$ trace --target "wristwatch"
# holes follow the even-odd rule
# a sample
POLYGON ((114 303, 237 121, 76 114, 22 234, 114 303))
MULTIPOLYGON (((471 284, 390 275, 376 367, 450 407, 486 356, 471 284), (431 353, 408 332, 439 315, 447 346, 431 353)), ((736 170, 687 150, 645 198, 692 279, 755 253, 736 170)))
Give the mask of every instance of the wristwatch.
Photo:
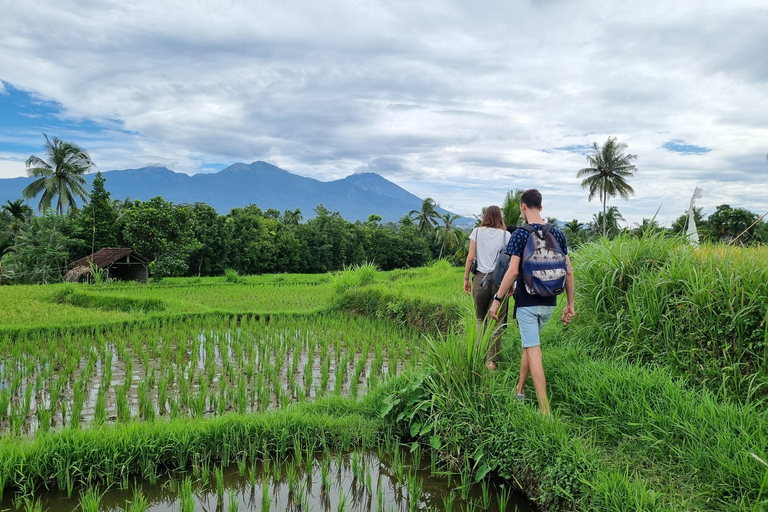
POLYGON ((496 301, 502 302, 503 300, 504 299, 499 297, 495 294, 494 293, 493 300, 496 301))

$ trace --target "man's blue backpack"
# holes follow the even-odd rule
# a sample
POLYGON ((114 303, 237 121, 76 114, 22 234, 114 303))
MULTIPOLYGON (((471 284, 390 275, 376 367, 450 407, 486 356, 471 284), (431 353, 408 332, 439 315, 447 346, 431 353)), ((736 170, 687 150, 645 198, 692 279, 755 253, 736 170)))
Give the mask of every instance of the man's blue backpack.
POLYGON ((538 229, 528 224, 521 227, 530 233, 521 257, 521 275, 527 294, 545 297, 560 295, 565 289, 565 283, 567 272, 567 265, 566 256, 555 237, 551 232, 553 225, 545 224, 543 228, 538 229))

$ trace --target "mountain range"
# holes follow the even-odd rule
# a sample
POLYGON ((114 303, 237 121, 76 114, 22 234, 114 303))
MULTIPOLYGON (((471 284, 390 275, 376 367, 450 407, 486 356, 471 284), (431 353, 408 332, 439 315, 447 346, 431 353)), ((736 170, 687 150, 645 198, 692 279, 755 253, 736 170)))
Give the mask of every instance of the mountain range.
MULTIPOLYGON (((343 218, 353 222, 357 220, 365 221, 371 214, 379 214, 384 222, 396 222, 412 210, 420 210, 423 200, 375 173, 354 174, 339 180, 325 182, 291 173, 266 162, 258 161, 250 164, 236 163, 216 173, 189 175, 158 166, 102 172, 107 190, 113 199, 123 199, 127 197, 144 201, 159 195, 175 204, 202 202, 214 207, 220 214, 226 214, 233 208, 255 204, 263 210, 274 208, 280 211, 300 209, 305 219, 315 217, 314 208, 321 203, 330 211, 339 211, 343 218)), ((0 179, 0 203, 22 197, 22 191, 34 178, 23 178, 0 179)), ((457 219, 456 225, 474 225, 474 219, 457 219)), ((84 177, 91 184, 96 174, 89 174, 84 177)), ((37 201, 32 199, 29 204, 36 209, 37 201)))

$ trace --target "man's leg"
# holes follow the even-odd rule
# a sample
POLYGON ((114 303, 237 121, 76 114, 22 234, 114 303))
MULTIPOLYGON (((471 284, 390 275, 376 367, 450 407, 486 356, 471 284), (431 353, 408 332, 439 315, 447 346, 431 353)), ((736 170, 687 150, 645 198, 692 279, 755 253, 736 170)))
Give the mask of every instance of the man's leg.
POLYGON ((534 346, 532 347, 524 348, 523 351, 526 354, 532 379, 539 403, 541 413, 545 415, 550 415, 550 408, 548 399, 546 393, 546 381, 543 366, 541 346, 534 346))
POLYGON ((524 394, 524 387, 527 380, 530 368, 528 360, 527 353, 525 349, 523 349, 521 358, 520 373, 519 380, 516 391, 518 395, 524 394))
POLYGON ((554 307, 548 306, 535 306, 531 307, 518 308, 517 314, 523 349, 521 360, 521 372, 517 389, 518 393, 522 393, 527 376, 530 371, 542 414, 550 414, 549 402, 546 393, 546 381, 543 366, 542 355, 540 345, 540 330, 552 314, 554 307))

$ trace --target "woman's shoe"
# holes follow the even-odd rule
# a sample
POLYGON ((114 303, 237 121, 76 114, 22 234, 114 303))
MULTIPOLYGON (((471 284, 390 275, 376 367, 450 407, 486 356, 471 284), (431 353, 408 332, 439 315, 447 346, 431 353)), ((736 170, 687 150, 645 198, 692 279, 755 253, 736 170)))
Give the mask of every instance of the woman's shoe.
POLYGON ((496 369, 496 367, 493 361, 488 361, 486 364, 486 366, 487 370, 491 371, 495 371, 496 369))

